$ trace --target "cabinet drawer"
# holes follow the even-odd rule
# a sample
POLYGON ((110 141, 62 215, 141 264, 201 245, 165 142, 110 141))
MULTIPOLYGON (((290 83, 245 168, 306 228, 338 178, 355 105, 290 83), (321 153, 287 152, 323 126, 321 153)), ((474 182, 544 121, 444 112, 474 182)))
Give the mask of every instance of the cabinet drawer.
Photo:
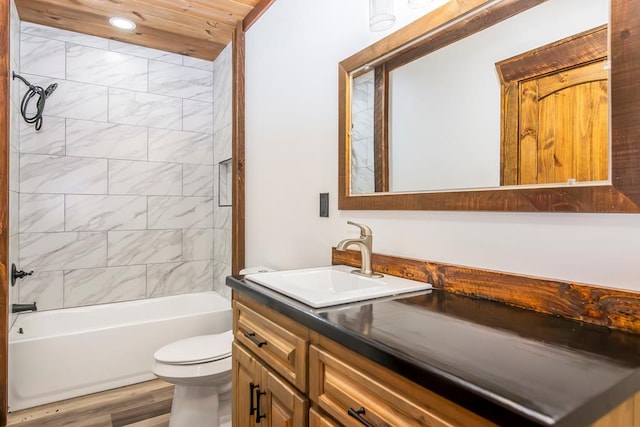
POLYGON ((311 346, 309 354, 310 378, 310 398, 325 411, 345 426, 407 427, 422 426, 436 427, 471 426, 487 426, 492 424, 447 400, 423 388, 419 394, 414 390, 417 385, 410 386, 398 377, 396 383, 394 374, 378 366, 379 374, 374 370, 361 370, 374 365, 353 353, 347 358, 335 356, 328 352, 315 346, 311 346), (420 401, 414 400, 419 395, 420 401), (349 360, 349 364, 342 361, 349 360))
POLYGON ((287 380, 303 392, 307 392, 307 366, 308 344, 308 331, 297 323, 265 307, 260 308, 261 314, 244 304, 234 300, 233 306, 234 312, 234 339, 244 345, 287 380))

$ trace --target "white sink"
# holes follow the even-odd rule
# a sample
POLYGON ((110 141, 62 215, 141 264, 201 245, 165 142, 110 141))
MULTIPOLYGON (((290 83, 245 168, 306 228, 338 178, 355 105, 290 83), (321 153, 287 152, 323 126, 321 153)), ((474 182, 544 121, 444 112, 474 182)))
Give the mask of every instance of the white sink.
POLYGON ((388 275, 381 278, 370 278, 350 273, 354 267, 340 265, 334 266, 251 274, 245 275, 246 279, 271 289, 316 308, 397 295, 405 293, 432 289, 432 284, 419 282, 388 275))

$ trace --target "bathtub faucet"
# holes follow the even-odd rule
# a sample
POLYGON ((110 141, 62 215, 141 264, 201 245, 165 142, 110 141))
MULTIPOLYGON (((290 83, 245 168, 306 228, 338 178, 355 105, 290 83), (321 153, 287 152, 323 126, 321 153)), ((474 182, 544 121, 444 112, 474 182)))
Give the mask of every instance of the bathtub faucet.
POLYGON ((31 304, 12 304, 12 313, 15 313, 29 311, 37 311, 36 301, 31 304))

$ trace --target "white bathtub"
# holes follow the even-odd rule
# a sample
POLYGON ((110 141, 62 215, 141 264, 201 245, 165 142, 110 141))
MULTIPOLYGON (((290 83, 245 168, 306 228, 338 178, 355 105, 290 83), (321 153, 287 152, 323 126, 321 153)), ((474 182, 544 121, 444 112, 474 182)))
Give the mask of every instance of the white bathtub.
POLYGON ((9 410, 13 411, 131 384, 156 378, 150 371, 154 352, 167 343, 191 336, 216 333, 231 329, 232 315, 230 302, 213 291, 142 300, 40 312, 20 314, 9 332, 9 410))

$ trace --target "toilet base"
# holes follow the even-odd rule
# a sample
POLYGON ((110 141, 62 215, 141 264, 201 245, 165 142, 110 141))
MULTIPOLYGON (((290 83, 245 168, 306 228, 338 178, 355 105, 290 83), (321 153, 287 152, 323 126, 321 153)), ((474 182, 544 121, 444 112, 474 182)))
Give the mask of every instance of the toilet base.
POLYGON ((225 391, 218 387, 185 385, 175 384, 169 427, 225 427, 229 418, 226 413, 230 411, 230 400, 224 399, 224 395, 219 397, 219 393, 225 391))

